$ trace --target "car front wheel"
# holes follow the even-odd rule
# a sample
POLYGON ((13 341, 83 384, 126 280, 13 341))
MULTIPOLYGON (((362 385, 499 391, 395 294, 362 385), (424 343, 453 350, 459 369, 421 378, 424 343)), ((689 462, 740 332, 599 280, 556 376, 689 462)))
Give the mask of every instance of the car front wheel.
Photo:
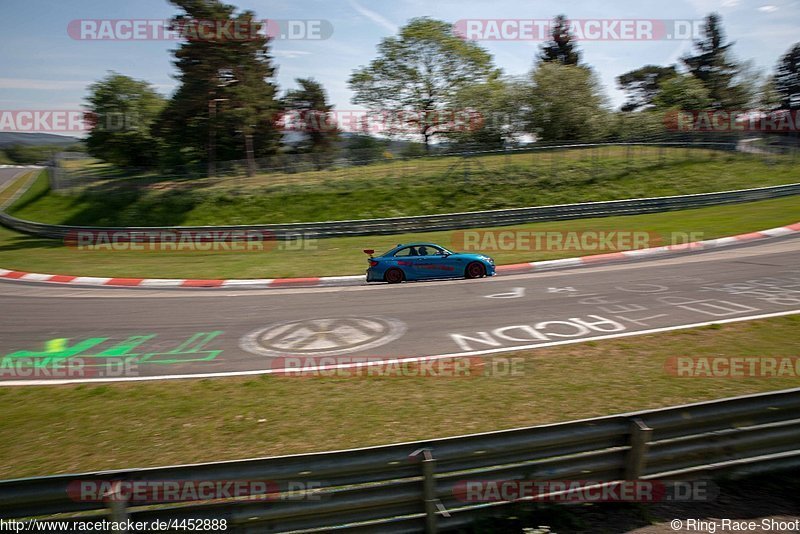
POLYGON ((466 267, 465 274, 465 278, 471 279, 476 278, 484 277, 486 274, 486 270, 484 265, 478 262, 472 262, 466 267))

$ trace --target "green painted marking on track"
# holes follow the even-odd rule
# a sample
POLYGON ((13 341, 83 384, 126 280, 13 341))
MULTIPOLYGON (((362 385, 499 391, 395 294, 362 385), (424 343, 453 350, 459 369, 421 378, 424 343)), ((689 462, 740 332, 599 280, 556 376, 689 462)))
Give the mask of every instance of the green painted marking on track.
POLYGON ((90 338, 68 347, 66 343, 67 339, 60 339, 50 340, 45 343, 45 351, 28 351, 24 350, 11 353, 6 355, 2 360, 30 360, 31 367, 46 367, 61 360, 76 357, 80 354, 106 341, 109 338, 90 338), (60 348, 60 350, 49 350, 53 348, 60 348))
POLYGON ((177 348, 171 351, 162 353, 151 353, 147 354, 141 359, 139 363, 172 364, 199 361, 209 361, 215 359, 223 350, 211 350, 201 351, 202 348, 217 336, 223 333, 222 331, 213 331, 208 333, 202 332, 195 334, 185 342, 177 348), (205 355, 200 357, 197 355, 205 355))
POLYGON ((108 341, 109 337, 100 337, 88 338, 70 345, 70 338, 55 338, 45 342, 43 351, 22 350, 6 354, 0 361, 0 367, 19 366, 20 362, 24 367, 43 368, 64 364, 63 360, 74 358, 88 358, 97 362, 86 365, 92 367, 103 367, 112 363, 117 364, 121 358, 130 363, 173 364, 213 360, 224 350, 201 350, 224 331, 212 331, 210 332, 198 332, 172 350, 163 352, 132 352, 140 346, 158 335, 156 334, 134 335, 99 352, 89 353, 89 351, 108 341))

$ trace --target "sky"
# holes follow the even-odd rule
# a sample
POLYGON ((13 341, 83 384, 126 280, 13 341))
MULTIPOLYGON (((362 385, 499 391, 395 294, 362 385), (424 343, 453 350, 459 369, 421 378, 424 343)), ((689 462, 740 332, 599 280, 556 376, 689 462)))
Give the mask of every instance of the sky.
MULTIPOLYGON (((645 0, 632 1, 544 0, 381 0, 228 0, 238 8, 254 11, 259 19, 296 20, 322 20, 333 32, 327 40, 274 39, 271 51, 278 69, 276 80, 281 93, 296 86, 295 78, 311 76, 322 83, 337 110, 360 109, 352 104, 347 80, 353 70, 375 59, 377 45, 413 17, 427 16, 453 23, 460 20, 510 19, 546 20, 564 12, 571 20, 601 20, 630 19, 699 21, 712 10, 720 15, 735 58, 752 61, 755 68, 771 74, 778 60, 800 37, 800 0, 672 0, 668 2, 645 0)), ((85 40, 73 38, 67 31, 71 20, 136 19, 165 20, 179 12, 165 0, 0 0, 0 23, 4 37, 0 43, 0 110, 36 110, 77 109, 84 106, 89 85, 113 71, 147 81, 166 97, 177 87, 171 52, 176 46, 175 40, 85 40)), ((625 96, 616 86, 615 77, 647 64, 670 65, 691 50, 691 40, 586 40, 579 43, 582 59, 596 71, 611 105, 618 109, 625 96)), ((478 41, 493 55, 496 66, 509 75, 523 75, 531 69, 542 42, 528 39, 478 41)))

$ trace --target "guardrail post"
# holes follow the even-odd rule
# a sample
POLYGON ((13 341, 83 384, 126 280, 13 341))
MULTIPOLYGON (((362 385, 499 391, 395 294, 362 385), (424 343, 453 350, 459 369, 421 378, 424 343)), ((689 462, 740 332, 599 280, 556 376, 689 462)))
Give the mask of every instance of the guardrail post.
POLYGON ((625 472, 625 480, 635 480, 640 478, 646 464, 646 455, 648 447, 648 443, 652 434, 652 429, 645 424, 642 419, 636 418, 631 421, 630 428, 630 449, 626 459, 625 472))
POLYGON ((435 474, 436 470, 436 461, 430 448, 423 448, 413 452, 410 456, 414 457, 422 453, 423 457, 421 462, 423 478, 423 495, 424 507, 426 516, 425 521, 425 530, 426 534, 436 534, 438 531, 438 519, 437 515, 441 505, 437 498, 435 474))
MULTIPOLYGON (((121 482, 116 480, 112 485, 112 488, 104 495, 109 513, 109 520, 113 522, 125 524, 128 520, 127 507, 127 503, 120 490, 121 482)), ((112 530, 112 532, 126 533, 127 529, 124 528, 112 530)))

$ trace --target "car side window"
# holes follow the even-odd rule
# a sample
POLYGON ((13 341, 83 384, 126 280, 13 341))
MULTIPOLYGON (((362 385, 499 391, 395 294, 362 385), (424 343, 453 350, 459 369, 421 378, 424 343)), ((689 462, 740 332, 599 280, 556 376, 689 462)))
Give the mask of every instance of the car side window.
POLYGON ((441 248, 430 245, 425 245, 420 247, 419 248, 419 256, 434 256, 443 254, 441 248))
POLYGON ((401 249, 394 254, 395 257, 402 257, 413 256, 417 255, 417 253, 414 247, 406 247, 401 249))

